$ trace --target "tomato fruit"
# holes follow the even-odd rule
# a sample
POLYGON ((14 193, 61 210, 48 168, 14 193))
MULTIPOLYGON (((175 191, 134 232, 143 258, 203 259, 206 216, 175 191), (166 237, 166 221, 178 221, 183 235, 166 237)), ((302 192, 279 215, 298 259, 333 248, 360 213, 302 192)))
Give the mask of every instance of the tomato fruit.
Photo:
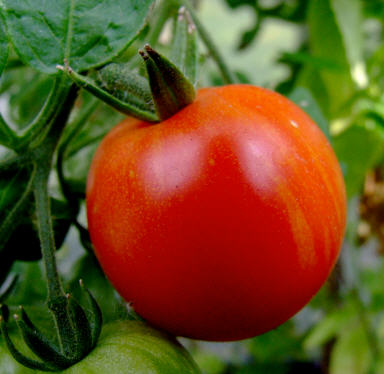
MULTIPOLYGON (((3 336, 1 336, 0 341, 0 372, 3 374, 36 374, 36 371, 28 368, 20 364, 12 357, 7 348, 4 341, 3 336)), ((12 335, 12 339, 19 347, 23 344, 21 339, 17 334, 12 335)))
POLYGON ((197 374, 201 373, 194 361, 188 353, 175 339, 170 337, 163 333, 158 331, 141 322, 135 321, 125 321, 123 322, 116 322, 105 325, 97 345, 93 351, 81 361, 63 372, 66 374, 82 374, 86 373, 91 374, 112 374, 116 373, 123 374, 137 374, 141 373, 152 374, 197 374))
POLYGON ((296 105, 280 95, 269 90, 248 85, 230 85, 199 90, 196 101, 166 120, 156 125, 129 119, 122 122, 104 138, 93 159, 87 183, 87 210, 90 234, 100 263, 109 279, 121 295, 130 302, 138 313, 154 325, 174 334, 194 338, 217 341, 244 339, 266 332, 290 318, 310 300, 326 280, 339 254, 345 228, 346 212, 345 186, 338 162, 328 141, 314 122, 296 105))

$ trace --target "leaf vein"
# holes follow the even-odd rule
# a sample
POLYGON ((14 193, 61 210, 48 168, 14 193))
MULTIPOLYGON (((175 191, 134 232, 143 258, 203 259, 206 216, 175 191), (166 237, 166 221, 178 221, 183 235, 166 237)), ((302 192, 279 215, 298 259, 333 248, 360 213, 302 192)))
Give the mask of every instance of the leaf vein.
POLYGON ((64 54, 64 58, 67 59, 69 58, 70 54, 71 43, 73 30, 73 16, 75 5, 75 0, 70 0, 70 4, 68 21, 67 25, 66 34, 67 36, 65 44, 64 54))

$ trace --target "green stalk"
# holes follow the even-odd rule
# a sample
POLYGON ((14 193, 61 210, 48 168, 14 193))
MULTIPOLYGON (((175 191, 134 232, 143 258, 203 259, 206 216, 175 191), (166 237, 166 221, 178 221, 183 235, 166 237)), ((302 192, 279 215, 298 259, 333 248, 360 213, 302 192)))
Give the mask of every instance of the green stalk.
POLYGON ((50 159, 48 160, 39 160, 36 166, 34 180, 34 194, 36 203, 36 207, 38 227, 39 234, 46 275, 48 282, 48 300, 52 300, 59 296, 65 296, 64 292, 60 282, 56 264, 55 253, 55 248, 54 237, 50 212, 49 196, 48 189, 48 182, 50 171, 50 159))
POLYGON ((170 18, 172 9, 176 8, 176 4, 175 0, 163 0, 156 9, 155 19, 147 37, 148 44, 155 46, 157 42, 163 28, 167 20, 170 18))
POLYGON ((232 72, 227 65, 222 55, 216 46, 213 40, 201 22, 197 14, 189 0, 179 0, 182 5, 184 5, 189 12, 196 27, 200 35, 212 57, 217 64, 222 75, 223 79, 227 84, 231 84, 236 82, 236 78, 232 72))
POLYGON ((70 90, 68 79, 63 78, 58 93, 60 97, 66 97, 66 99, 57 109, 58 113, 53 121, 49 126, 49 131, 46 136, 41 145, 34 150, 35 162, 34 161, 35 173, 33 184, 36 204, 37 222, 43 260, 48 286, 48 292, 47 303, 49 308, 53 314, 58 333, 61 350, 66 357, 70 357, 74 354, 76 349, 75 343, 75 333, 67 307, 68 303, 67 296, 64 292, 57 269, 55 254, 56 251, 54 237, 50 207, 48 185, 52 162, 55 150, 70 113, 72 107, 77 95, 77 89, 74 85, 70 90))
POLYGON ((36 204, 38 230, 43 258, 48 284, 48 301, 58 296, 65 296, 58 275, 55 257, 55 247, 54 236, 50 211, 48 184, 52 161, 55 150, 63 130, 76 97, 77 93, 73 92, 75 89, 69 90, 69 80, 65 78, 64 74, 59 74, 61 77, 57 92, 58 97, 66 97, 65 103, 61 102, 60 107, 56 106, 55 110, 58 112, 56 117, 49 126, 49 132, 46 136, 41 145, 34 150, 35 162, 34 161, 35 174, 33 180, 33 187, 36 204))

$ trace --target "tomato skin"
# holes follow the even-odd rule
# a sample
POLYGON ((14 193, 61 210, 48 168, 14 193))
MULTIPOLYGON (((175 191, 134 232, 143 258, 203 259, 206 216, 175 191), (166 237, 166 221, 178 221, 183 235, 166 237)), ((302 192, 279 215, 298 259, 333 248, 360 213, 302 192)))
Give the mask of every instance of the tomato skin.
POLYGON ((176 335, 206 340, 221 341, 244 339, 266 332, 289 319, 309 301, 326 280, 338 256, 345 228, 346 212, 345 185, 336 157, 322 132, 300 108, 279 94, 262 88, 246 85, 231 85, 199 90, 196 101, 162 123, 155 125, 128 119, 112 130, 102 142, 92 162, 87 185, 87 206, 89 229, 98 259, 106 274, 119 293, 134 306, 135 310, 152 324, 176 335))

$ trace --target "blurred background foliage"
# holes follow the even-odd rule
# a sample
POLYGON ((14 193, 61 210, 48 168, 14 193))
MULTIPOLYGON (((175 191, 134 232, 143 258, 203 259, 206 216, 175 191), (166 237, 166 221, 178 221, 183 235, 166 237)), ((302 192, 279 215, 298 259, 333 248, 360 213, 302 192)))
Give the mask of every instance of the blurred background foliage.
MULTIPOLYGON (((350 374, 384 374, 384 71, 384 0, 196 0, 195 4, 202 21, 240 81, 274 89, 289 97, 310 114, 328 136, 336 152, 345 176, 348 196, 348 226, 341 257, 331 277, 311 303, 287 323, 268 333, 247 341, 231 343, 210 343, 182 340, 206 374, 240 374, 257 373, 280 374, 297 373, 350 374)), ((102 136, 123 116, 83 92, 71 117, 74 124, 89 108, 93 109, 81 131, 73 134, 69 125, 65 136, 68 144, 62 150, 63 168, 61 172, 66 184, 67 194, 82 204, 76 225, 71 228, 58 255, 61 273, 69 288, 75 288, 80 274, 101 305, 106 321, 118 318, 134 318, 104 277, 91 253, 83 250, 90 247, 85 229, 84 198, 85 180, 92 155, 102 136)), ((51 87, 51 78, 22 65, 15 55, 11 54, 0 88, 0 104, 4 117, 16 127, 22 127, 41 107, 51 87)), ((40 309, 45 299, 45 285, 40 276, 42 270, 39 262, 15 261, 11 272, 20 274, 20 281, 7 300, 8 304, 16 306, 20 303, 44 320, 40 309)), ((201 44, 200 86, 223 84, 220 75, 201 44)), ((0 342, 0 367, 16 373, 19 367, 11 362, 0 342)), ((121 59, 130 58, 151 34, 150 26, 121 59)), ((60 204, 56 217, 59 224, 69 224, 66 218, 77 214, 60 204)), ((167 22, 161 35, 158 48, 166 50, 172 24, 167 22)), ((52 198, 63 199, 57 184, 57 176, 53 175, 51 184, 52 198)), ((31 241, 21 235, 21 239, 33 251, 31 241)), ((1 158, 7 151, 0 149, 1 158)))

